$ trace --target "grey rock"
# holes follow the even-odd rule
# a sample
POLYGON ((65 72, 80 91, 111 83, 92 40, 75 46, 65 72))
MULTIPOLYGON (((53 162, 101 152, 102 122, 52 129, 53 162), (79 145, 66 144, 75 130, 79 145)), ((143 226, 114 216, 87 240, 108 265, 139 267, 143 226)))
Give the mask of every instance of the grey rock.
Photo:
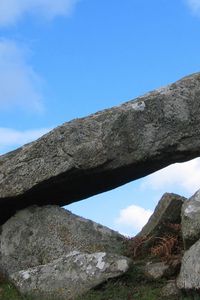
POLYGON ((163 277, 166 271, 169 267, 169 266, 164 263, 166 262, 158 262, 156 263, 150 263, 145 266, 144 271, 144 272, 146 276, 147 277, 151 279, 159 279, 163 277))
POLYGON ((171 265, 163 261, 159 262, 149 262, 144 266, 143 271, 145 276, 149 279, 155 279, 153 280, 159 279, 165 277, 167 278, 173 275, 176 271, 176 266, 171 265))
POLYGON ((199 277, 200 271, 200 259, 199 261, 200 255, 200 240, 198 241, 192 245, 189 250, 185 251, 182 261, 180 273, 177 279, 177 285, 179 289, 183 289, 187 290, 191 289, 198 290, 200 289, 200 275, 199 277))
POLYGON ((189 200, 185 201, 185 202, 182 208, 182 233, 184 244, 185 249, 189 249, 190 246, 200 239, 200 190, 198 190, 189 200))
POLYGON ((114 188, 133 180, 142 177, 173 163, 185 161, 200 156, 200 72, 186 77, 168 86, 151 92, 143 96, 113 108, 102 111, 85 118, 72 120, 53 130, 36 141, 0 157, 0 224, 4 222, 17 210, 34 204, 43 205, 50 204, 65 205, 114 188))
POLYGON ((48 263, 75 250, 88 253, 99 252, 111 252, 119 254, 123 254, 124 244, 124 237, 118 233, 106 227, 86 219, 77 216, 64 209, 57 206, 49 206, 40 207, 34 206, 20 211, 14 216, 9 219, 2 227, 2 231, 0 237, 0 271, 7 275, 20 270, 48 263))
POLYGON ((131 261, 125 257, 101 252, 90 254, 74 252, 66 256, 64 256, 48 264, 25 270, 22 270, 11 275, 10 279, 18 289, 21 294, 25 296, 31 296, 31 299, 65 300, 73 299, 110 278, 116 277, 125 273, 128 269, 131 261))
POLYGON ((161 292, 161 296, 164 297, 168 297, 181 296, 181 293, 180 288, 179 290, 176 284, 176 281, 174 280, 169 280, 166 285, 162 288, 161 292))
POLYGON ((160 200, 157 205, 154 212, 147 223, 142 229, 140 233, 137 235, 142 236, 159 236, 164 230, 164 229, 168 223, 178 223, 178 225, 181 221, 181 210, 183 203, 187 199, 183 197, 172 193, 165 193, 160 200))

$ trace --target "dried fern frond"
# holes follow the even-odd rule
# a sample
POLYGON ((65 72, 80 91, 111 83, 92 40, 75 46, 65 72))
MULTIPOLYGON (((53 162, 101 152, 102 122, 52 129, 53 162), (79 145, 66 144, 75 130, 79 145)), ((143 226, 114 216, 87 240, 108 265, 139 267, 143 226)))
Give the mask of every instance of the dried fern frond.
POLYGON ((175 232, 180 232, 181 230, 181 224, 179 223, 166 223, 165 226, 171 229, 175 232))
POLYGON ((148 241, 152 239, 152 237, 142 236, 136 236, 132 238, 131 238, 129 242, 130 242, 129 245, 129 251, 130 251, 132 256, 135 257, 139 256, 141 253, 142 248, 144 244, 148 242, 148 241))
POLYGON ((178 244, 178 237, 176 236, 166 236, 164 237, 158 237, 156 238, 160 240, 159 244, 151 248, 151 254, 155 256, 163 257, 167 257, 166 258, 172 255, 174 247, 178 244))

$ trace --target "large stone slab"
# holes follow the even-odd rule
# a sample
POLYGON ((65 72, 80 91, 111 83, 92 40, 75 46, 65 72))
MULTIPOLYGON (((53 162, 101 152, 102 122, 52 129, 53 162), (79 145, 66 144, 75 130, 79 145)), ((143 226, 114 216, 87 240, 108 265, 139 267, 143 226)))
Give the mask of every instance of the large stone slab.
POLYGON ((101 252, 90 254, 77 252, 73 252, 48 264, 25 270, 22 270, 11 275, 10 278, 21 294, 32 298, 29 299, 42 300, 71 300, 84 293, 108 279, 121 275, 128 270, 131 260, 125 257, 101 252))
POLYGON ((200 155, 200 73, 196 73, 166 87, 156 90, 134 100, 125 103, 120 106, 102 111, 85 118, 73 120, 53 130, 36 141, 0 157, 0 222, 2 223, 12 215, 16 209, 20 209, 33 204, 53 204, 64 205, 109 190, 133 180, 149 174, 170 164, 188 160, 200 155))
POLYGON ((17 271, 49 263, 54 260, 73 251, 79 251, 87 253, 100 252, 114 253, 119 255, 123 254, 124 248, 124 237, 118 233, 106 227, 86 219, 77 216, 64 209, 57 206, 49 206, 40 207, 30 207, 20 211, 6 222, 1 228, 0 241, 0 272, 9 275, 17 271))

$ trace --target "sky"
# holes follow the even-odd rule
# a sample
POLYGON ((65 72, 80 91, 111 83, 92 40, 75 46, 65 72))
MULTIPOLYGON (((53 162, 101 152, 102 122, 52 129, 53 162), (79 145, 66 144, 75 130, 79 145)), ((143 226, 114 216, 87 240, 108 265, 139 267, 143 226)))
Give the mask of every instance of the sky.
MULTIPOLYGON (((10 151, 26 143, 36 139, 53 128, 72 119, 86 116, 97 111, 117 105, 141 95, 147 92, 173 82, 189 74, 200 71, 200 0, 47 0, 0 0, 0 146, 0 154, 10 151)), ((172 165, 153 174, 120 187, 111 191, 77 202, 65 207, 74 213, 93 220, 129 236, 135 235, 147 221, 164 192, 174 192, 189 198, 199 189, 200 167, 200 157, 188 162, 172 165)))

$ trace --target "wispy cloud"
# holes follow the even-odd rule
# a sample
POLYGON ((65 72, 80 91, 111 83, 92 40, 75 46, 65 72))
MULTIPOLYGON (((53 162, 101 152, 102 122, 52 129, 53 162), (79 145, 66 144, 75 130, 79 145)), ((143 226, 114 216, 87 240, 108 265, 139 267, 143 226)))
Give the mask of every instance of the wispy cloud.
POLYGON ((28 108, 34 111, 39 112, 43 111, 43 97, 41 88, 42 84, 42 80, 35 70, 33 68, 27 61, 27 57, 28 49, 26 49, 21 45, 14 41, 4 39, 0 39, 0 89, 1 93, 0 102, 0 110, 7 108, 15 107, 28 108))
POLYGON ((186 0, 187 5, 188 5, 193 13, 200 15, 200 0, 186 0))
POLYGON ((174 164, 152 174, 145 178, 142 184, 142 188, 150 190, 160 190, 165 189, 165 191, 173 191, 178 188, 184 192, 188 193, 192 195, 194 192, 200 188, 200 158, 197 158, 190 161, 183 163, 178 163, 174 164))
POLYGON ((27 14, 36 15, 40 15, 40 16, 50 20, 58 16, 64 16, 69 15, 74 7, 78 0, 0 0, 0 26, 6 26, 14 24, 17 22, 27 14))
POLYGON ((42 128, 33 130, 29 130, 19 131, 14 129, 8 128, 4 128, 0 127, 0 154, 2 154, 6 152, 4 151, 9 151, 24 144, 32 141, 38 138, 46 133, 52 129, 50 128, 42 128))
POLYGON ((144 225, 146 224, 152 213, 152 211, 148 209, 143 209, 145 208, 136 205, 132 205, 125 208, 120 211, 119 216, 116 221, 116 224, 120 226, 120 231, 123 232, 130 232, 130 228, 132 231, 132 236, 134 232, 135 233, 136 233, 141 230, 144 225))

